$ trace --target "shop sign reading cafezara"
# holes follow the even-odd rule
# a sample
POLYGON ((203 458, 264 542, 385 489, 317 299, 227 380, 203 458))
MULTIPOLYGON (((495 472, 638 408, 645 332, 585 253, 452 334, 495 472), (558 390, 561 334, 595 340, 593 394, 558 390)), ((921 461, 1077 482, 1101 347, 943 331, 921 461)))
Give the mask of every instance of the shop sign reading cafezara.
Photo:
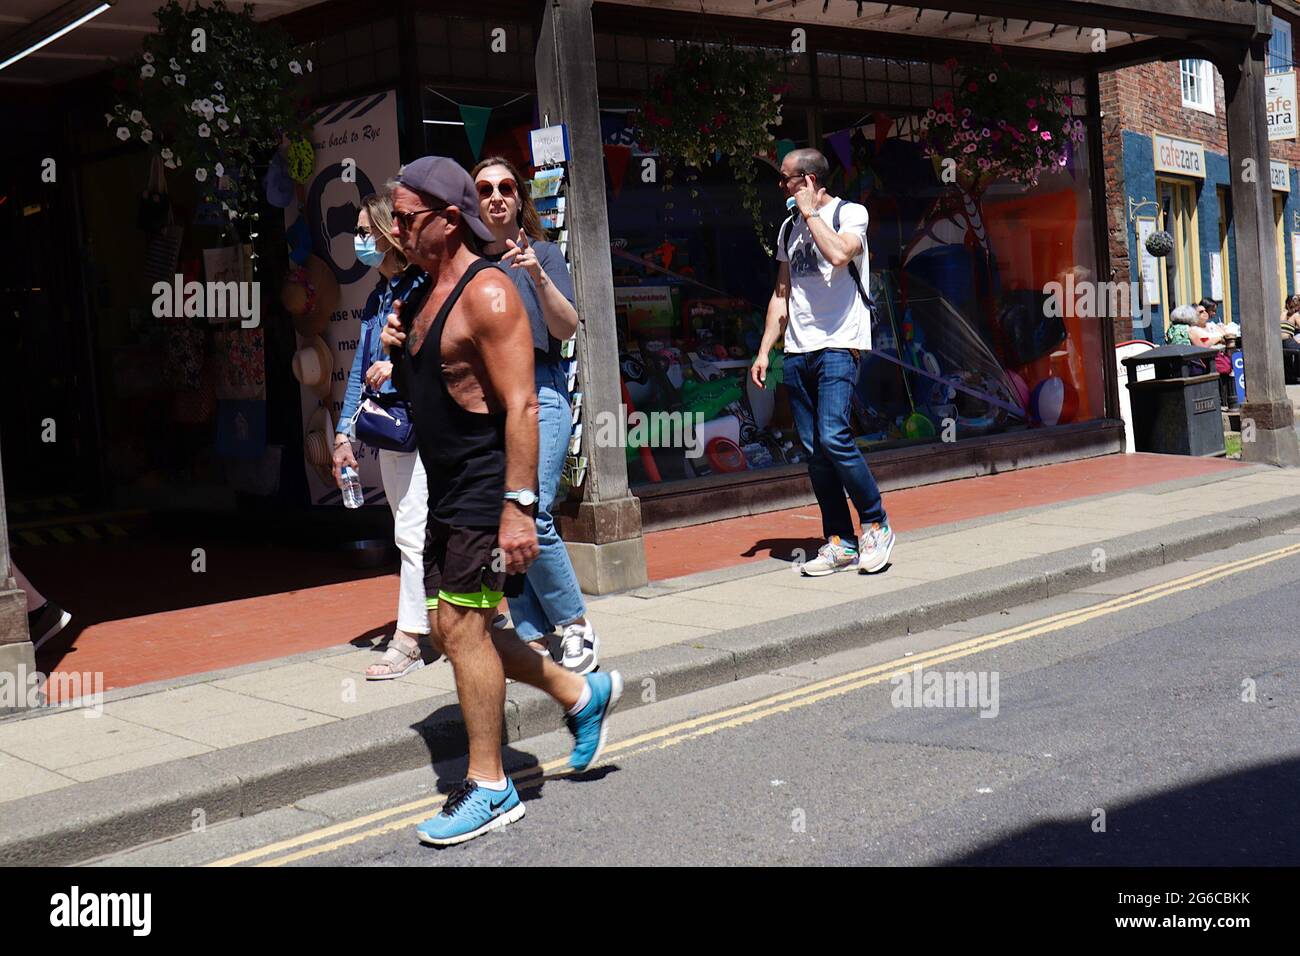
POLYGON ((1153 133, 1154 168, 1156 172, 1170 173, 1204 179, 1205 175, 1204 147, 1201 143, 1153 133))

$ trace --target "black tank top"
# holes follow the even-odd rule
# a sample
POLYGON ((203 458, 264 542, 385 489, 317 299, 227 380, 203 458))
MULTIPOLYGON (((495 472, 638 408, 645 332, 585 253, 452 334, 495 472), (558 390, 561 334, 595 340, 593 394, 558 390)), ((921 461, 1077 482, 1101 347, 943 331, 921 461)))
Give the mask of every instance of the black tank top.
MULTIPOLYGON (((467 527, 495 528, 499 525, 505 489, 505 413, 472 413, 459 404, 447 388, 443 370, 441 340, 448 316, 467 285, 482 270, 499 268, 485 259, 476 260, 470 267, 441 306, 417 354, 404 349, 400 386, 407 395, 417 437, 417 447, 426 471, 429 488, 428 515, 446 524, 467 527)), ((427 292, 408 314, 418 315, 427 292)))

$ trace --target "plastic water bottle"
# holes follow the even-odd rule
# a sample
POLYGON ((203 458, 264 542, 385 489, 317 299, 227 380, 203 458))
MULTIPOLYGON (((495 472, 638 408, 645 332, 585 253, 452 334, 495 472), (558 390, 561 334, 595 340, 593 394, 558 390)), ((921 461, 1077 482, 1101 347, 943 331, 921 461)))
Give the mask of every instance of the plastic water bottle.
POLYGON ((343 479, 342 490, 343 501, 346 507, 353 509, 361 507, 364 503, 364 495, 358 473, 350 466, 345 466, 340 472, 343 479))

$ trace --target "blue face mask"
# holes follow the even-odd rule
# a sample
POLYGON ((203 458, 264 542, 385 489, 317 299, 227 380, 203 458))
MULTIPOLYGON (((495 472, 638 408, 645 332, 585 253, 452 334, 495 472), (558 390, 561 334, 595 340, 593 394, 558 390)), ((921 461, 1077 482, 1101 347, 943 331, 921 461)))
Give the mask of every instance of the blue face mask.
POLYGON ((385 253, 377 250, 375 237, 372 235, 365 238, 354 237, 354 249, 357 259, 365 265, 371 267, 378 267, 385 257, 385 253))

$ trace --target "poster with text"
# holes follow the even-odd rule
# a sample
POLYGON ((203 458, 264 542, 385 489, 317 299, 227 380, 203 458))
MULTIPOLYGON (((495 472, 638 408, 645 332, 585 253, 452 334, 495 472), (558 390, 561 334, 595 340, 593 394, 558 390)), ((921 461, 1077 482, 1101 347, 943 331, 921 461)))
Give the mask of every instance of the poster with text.
MULTIPOLYGON (((359 342, 363 307, 380 278, 378 271, 357 261, 352 241, 362 198, 379 191, 399 171, 399 155, 395 90, 331 104, 317 112, 311 137, 316 162, 311 178, 305 185, 306 199, 301 208, 295 203, 285 210, 286 229, 305 216, 313 254, 321 258, 335 274, 340 290, 338 305, 322 335, 334 359, 329 399, 323 402, 311 388, 300 388, 304 430, 319 406, 328 405, 330 421, 337 425, 349 374, 359 342)), ((353 443, 367 504, 384 503, 377 449, 353 443)), ((307 462, 303 462, 313 505, 343 505, 340 491, 307 462)))

